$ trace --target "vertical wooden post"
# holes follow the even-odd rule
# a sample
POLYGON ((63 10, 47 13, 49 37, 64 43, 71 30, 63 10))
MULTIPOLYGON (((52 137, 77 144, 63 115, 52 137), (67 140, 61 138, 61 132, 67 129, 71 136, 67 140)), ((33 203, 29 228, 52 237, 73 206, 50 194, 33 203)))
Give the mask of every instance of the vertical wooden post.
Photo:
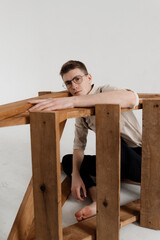
POLYGON ((120 105, 109 105, 96 105, 96 163, 97 195, 97 240, 107 240, 105 239, 114 240, 119 240, 120 216, 120 105))
POLYGON ((34 204, 35 210, 35 218, 36 240, 63 240, 62 231, 62 223, 61 200, 61 178, 60 163, 59 142, 60 138, 59 133, 59 126, 58 117, 57 113, 53 112, 33 112, 30 114, 31 126, 31 137, 32 157, 33 179, 34 204))
POLYGON ((140 222, 141 226, 154 229, 160 229, 160 100, 143 100, 143 126, 142 149, 142 165, 141 188, 141 203, 140 218, 140 222))

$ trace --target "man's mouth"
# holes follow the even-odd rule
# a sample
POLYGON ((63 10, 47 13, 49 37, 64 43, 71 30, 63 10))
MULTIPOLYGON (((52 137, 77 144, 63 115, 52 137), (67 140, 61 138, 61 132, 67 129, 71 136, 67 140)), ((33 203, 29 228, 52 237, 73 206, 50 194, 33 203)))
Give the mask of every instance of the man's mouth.
POLYGON ((74 94, 76 95, 80 93, 81 91, 80 89, 78 92, 77 90, 74 94))

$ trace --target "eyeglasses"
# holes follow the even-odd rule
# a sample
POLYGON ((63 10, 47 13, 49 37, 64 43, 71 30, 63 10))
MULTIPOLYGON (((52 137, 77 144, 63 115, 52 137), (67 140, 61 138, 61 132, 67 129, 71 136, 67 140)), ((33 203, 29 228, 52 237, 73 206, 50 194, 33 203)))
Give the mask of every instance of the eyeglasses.
POLYGON ((81 84, 83 80, 83 77, 86 75, 88 75, 88 73, 81 76, 79 75, 75 76, 72 80, 65 81, 62 85, 65 89, 67 88, 68 89, 72 87, 72 82, 73 82, 77 84, 81 84))

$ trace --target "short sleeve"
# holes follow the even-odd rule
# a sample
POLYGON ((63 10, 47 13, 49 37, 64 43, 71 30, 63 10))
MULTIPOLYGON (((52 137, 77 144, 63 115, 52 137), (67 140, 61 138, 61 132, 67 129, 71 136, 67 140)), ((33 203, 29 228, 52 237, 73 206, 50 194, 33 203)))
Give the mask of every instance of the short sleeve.
POLYGON ((87 142, 88 128, 85 122, 84 122, 83 118, 77 118, 75 122, 75 135, 74 140, 73 149, 80 149, 85 150, 86 144, 87 142))

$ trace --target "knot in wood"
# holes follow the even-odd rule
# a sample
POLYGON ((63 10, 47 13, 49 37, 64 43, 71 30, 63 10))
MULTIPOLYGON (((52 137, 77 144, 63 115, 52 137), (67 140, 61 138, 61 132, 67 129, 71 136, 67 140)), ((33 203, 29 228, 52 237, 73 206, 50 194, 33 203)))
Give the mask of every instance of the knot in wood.
POLYGON ((157 104, 155 104, 154 107, 157 108, 160 106, 157 104))
POLYGON ((43 122, 44 126, 46 123, 44 120, 43 122))
POLYGON ((45 184, 42 184, 40 187, 41 191, 44 192, 46 191, 46 187, 45 184))
POLYGON ((108 203, 105 199, 103 202, 104 207, 107 207, 108 205, 108 203))
POLYGON ((111 113, 107 112, 107 116, 108 115, 111 113))

